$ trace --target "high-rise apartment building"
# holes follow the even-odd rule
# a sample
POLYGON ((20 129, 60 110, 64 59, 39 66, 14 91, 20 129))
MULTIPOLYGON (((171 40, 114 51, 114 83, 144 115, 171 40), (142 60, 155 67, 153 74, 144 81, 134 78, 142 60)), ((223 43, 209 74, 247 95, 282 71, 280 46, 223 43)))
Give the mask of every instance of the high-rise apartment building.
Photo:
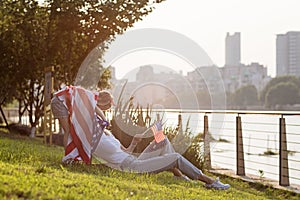
POLYGON ((241 49, 240 34, 241 33, 237 32, 232 35, 231 35, 228 33, 227 33, 225 41, 225 66, 239 66, 241 62, 241 49))
POLYGON ((278 34, 276 40, 276 74, 277 76, 288 75, 293 75, 300 76, 300 31, 291 31, 284 34, 278 34))

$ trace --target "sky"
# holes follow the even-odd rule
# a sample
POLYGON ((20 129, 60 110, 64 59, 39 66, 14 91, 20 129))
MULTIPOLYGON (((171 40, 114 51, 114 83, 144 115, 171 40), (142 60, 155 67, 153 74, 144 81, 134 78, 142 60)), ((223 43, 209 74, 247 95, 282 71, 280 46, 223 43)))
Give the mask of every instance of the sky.
MULTIPOLYGON (((289 31, 300 31, 300 0, 184 0, 165 0, 167 1, 155 5, 155 9, 141 21, 137 22, 131 30, 150 28, 167 29, 184 35, 201 46, 215 64, 220 67, 223 67, 225 63, 225 39, 227 32, 232 33, 237 32, 241 32, 241 61, 244 65, 253 62, 258 62, 268 68, 268 75, 274 77, 276 73, 276 34, 284 34, 289 31)), ((119 76, 123 76, 130 65, 156 64, 161 64, 155 55, 152 56, 148 51, 144 57, 140 55, 136 51, 136 55, 129 53, 113 63, 116 68, 116 72, 119 76), (145 61, 136 61, 140 58, 145 61)), ((167 56, 163 53, 166 60, 177 60, 181 66, 174 70, 179 71, 180 69, 185 69, 183 61, 173 56, 167 56)), ((166 61, 165 64, 172 61, 166 61)))

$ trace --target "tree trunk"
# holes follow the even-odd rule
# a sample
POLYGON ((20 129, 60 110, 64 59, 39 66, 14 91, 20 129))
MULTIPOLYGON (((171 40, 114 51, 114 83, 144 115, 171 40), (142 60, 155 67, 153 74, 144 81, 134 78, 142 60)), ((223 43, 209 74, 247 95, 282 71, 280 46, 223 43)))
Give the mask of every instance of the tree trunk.
POLYGON ((0 104, 0 109, 1 113, 6 125, 7 129, 10 131, 8 123, 4 113, 1 105, 0 104))
POLYGON ((33 138, 35 137, 36 129, 36 127, 34 126, 30 128, 32 129, 31 130, 30 137, 33 138))

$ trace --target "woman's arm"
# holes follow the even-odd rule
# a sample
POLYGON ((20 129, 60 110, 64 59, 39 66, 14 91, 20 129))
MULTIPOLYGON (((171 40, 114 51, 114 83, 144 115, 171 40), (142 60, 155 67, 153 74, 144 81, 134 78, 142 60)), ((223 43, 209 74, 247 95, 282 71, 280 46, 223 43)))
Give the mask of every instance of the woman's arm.
POLYGON ((143 138, 144 134, 136 134, 133 138, 130 145, 126 148, 123 146, 121 146, 122 150, 126 152, 131 154, 134 150, 138 143, 141 142, 142 138, 143 138))
POLYGON ((97 106, 96 105, 95 110, 96 114, 100 116, 102 120, 107 121, 107 120, 102 110, 97 106))

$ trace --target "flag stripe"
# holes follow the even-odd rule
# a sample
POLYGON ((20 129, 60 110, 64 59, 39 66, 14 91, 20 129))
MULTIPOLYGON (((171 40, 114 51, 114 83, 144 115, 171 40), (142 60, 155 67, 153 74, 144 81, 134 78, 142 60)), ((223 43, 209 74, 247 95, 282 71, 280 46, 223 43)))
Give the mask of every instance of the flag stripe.
POLYGON ((79 154, 82 158, 84 162, 88 164, 90 161, 90 159, 86 152, 84 151, 83 146, 80 139, 78 138, 80 137, 77 137, 73 124, 71 122, 70 127, 70 132, 73 140, 78 150, 79 154))
MULTIPOLYGON (((86 110, 91 111, 89 110, 94 110, 94 106, 92 104, 88 95, 83 89, 79 88, 78 89, 78 93, 80 97, 80 98, 84 104, 86 110)), ((89 117, 92 119, 94 117, 94 113, 92 112, 87 112, 91 115, 89 117)), ((93 96, 94 98, 94 93, 93 96)))
POLYGON ((72 142, 68 144, 65 151, 65 155, 67 155, 73 151, 76 147, 77 146, 73 143, 75 142, 72 142))
POLYGON ((84 132, 86 137, 85 137, 88 143, 91 145, 92 135, 92 133, 89 126, 88 121, 87 123, 86 119, 91 119, 82 115, 82 112, 80 112, 80 108, 76 106, 78 105, 75 103, 74 105, 73 116, 77 122, 76 125, 80 125, 75 129, 80 129, 80 132, 84 132))

